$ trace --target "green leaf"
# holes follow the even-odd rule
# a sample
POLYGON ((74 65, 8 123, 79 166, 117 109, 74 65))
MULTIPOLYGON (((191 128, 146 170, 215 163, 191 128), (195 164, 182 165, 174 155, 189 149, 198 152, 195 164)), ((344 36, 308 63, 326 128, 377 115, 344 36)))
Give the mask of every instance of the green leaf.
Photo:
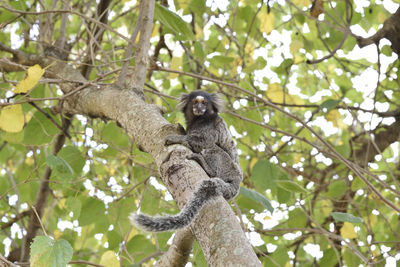
POLYGON ((392 55, 392 50, 390 46, 388 45, 384 45, 381 49, 382 54, 383 54, 389 57, 392 55))
POLYGON ((321 110, 322 109, 326 108, 327 110, 328 111, 329 111, 334 108, 337 107, 337 106, 340 102, 340 100, 329 99, 325 101, 320 105, 321 110))
POLYGON ((356 255, 348 248, 345 248, 345 250, 343 254, 343 258, 345 262, 346 265, 350 267, 358 267, 361 263, 361 259, 356 255))
POLYGON ((7 10, 4 9, 0 11, 0 23, 1 23, 12 20, 15 16, 16 15, 11 12, 7 10))
MULTIPOLYGON (((34 114, 24 129, 24 144, 31 145, 40 145, 45 144, 50 142, 55 134, 59 133, 60 131, 47 117, 40 112, 35 112, 34 114)), ((52 114, 48 108, 44 110, 49 114, 52 114)), ((57 117, 52 117, 57 121, 59 121, 57 117)))
POLYGON ((319 266, 330 267, 335 267, 338 262, 338 258, 333 248, 329 248, 329 249, 323 251, 323 256, 320 260, 319 262, 319 266))
POLYGON ((232 63, 234 59, 233 57, 219 55, 215 55, 217 56, 214 56, 210 59, 209 60, 211 63, 217 67, 223 68, 226 64, 230 64, 232 63))
POLYGON ((326 194, 326 196, 334 198, 338 198, 342 196, 346 191, 347 190, 347 186, 345 182, 342 180, 337 180, 333 182, 328 186, 328 191, 326 194))
POLYGON ((58 153, 58 157, 64 159, 66 163, 68 163, 70 167, 71 167, 75 174, 80 174, 85 164, 86 160, 79 149, 73 146, 67 146, 62 148, 60 152, 58 153))
POLYGON ((272 213, 274 209, 273 208, 269 200, 266 198, 261 194, 260 193, 250 189, 244 187, 240 187, 240 194, 254 201, 259 204, 260 204, 265 208, 272 213))
POLYGON ((297 208, 289 212, 289 216, 288 225, 290 228, 302 228, 306 226, 307 222, 307 218, 305 214, 300 208, 297 208))
POLYGON ((204 50, 201 43, 197 42, 195 42, 194 45, 194 52, 195 56, 199 58, 200 59, 204 59, 205 57, 204 50))
POLYGON ((354 223, 362 223, 363 221, 363 219, 359 217, 357 217, 353 215, 348 213, 337 212, 333 212, 331 213, 332 217, 336 220, 335 221, 349 222, 354 223))
POLYGON ((279 180, 275 181, 277 185, 278 186, 288 191, 298 193, 307 193, 307 191, 302 187, 300 185, 293 181, 287 180, 279 180))
POLYGON ((92 198, 90 198, 82 204, 82 211, 79 218, 79 222, 81 226, 82 226, 101 221, 106 221, 106 216, 104 215, 105 211, 105 207, 103 202, 99 200, 92 198))
POLYGON ((293 200, 293 198, 291 196, 291 192, 288 191, 282 188, 278 187, 277 189, 276 196, 277 194, 277 199, 279 203, 284 203, 288 204, 289 202, 293 200))
POLYGON ((286 263, 288 263, 290 259, 289 258, 288 251, 286 246, 279 246, 269 257, 265 257, 263 261, 263 266, 286 266, 286 263))
POLYGON ((79 199, 78 199, 74 197, 68 197, 65 204, 68 210, 68 212, 73 212, 73 219, 79 218, 81 211, 82 205, 79 199))
POLYGON ((194 242, 193 251, 193 259, 195 266, 208 266, 207 261, 201 248, 198 243, 199 242, 194 242))
POLYGON ((177 37, 181 37, 186 40, 190 40, 194 39, 194 35, 189 25, 184 21, 176 14, 158 3, 156 3, 155 8, 154 17, 160 21, 164 26, 174 33, 177 37))
POLYGON ((257 190, 260 191, 264 191, 267 189, 271 189, 276 187, 275 182, 279 174, 279 168, 275 165, 263 159, 261 159, 253 166, 252 170, 251 179, 253 180, 257 190))
POLYGON ((71 259, 73 254, 73 250, 70 244, 64 239, 54 240, 46 236, 36 236, 31 246, 31 253, 30 262, 31 266, 40 267, 61 267, 66 266, 71 259))
POLYGON ((126 244, 126 248, 129 253, 134 257, 136 262, 137 262, 146 257, 146 255, 150 254, 156 251, 156 250, 155 246, 151 243, 149 239, 148 239, 143 235, 136 235, 126 244))
POLYGON ((74 172, 73 170, 67 162, 62 158, 57 156, 51 155, 50 155, 46 157, 46 161, 49 167, 63 178, 69 178, 73 176, 74 172))

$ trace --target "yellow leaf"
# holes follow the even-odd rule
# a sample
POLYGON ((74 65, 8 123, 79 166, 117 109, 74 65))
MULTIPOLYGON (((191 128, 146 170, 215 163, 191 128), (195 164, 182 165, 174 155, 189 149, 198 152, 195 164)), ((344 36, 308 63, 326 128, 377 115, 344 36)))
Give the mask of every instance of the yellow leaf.
POLYGON ((27 157, 26 159, 25 157, 25 162, 28 166, 32 166, 34 163, 34 159, 31 157, 27 157))
POLYGON ((268 86, 268 88, 266 94, 267 98, 271 101, 275 103, 295 104, 300 105, 304 103, 302 99, 297 96, 291 95, 288 93, 283 91, 283 87, 278 83, 273 83, 268 86))
POLYGON ((61 209, 64 209, 65 208, 66 198, 61 199, 58 203, 58 207, 61 209))
POLYGON ((343 123, 340 118, 340 113, 336 110, 330 110, 325 116, 326 120, 332 122, 335 127, 339 127, 339 125, 343 124, 343 123))
POLYGON ((322 213, 326 216, 330 215, 333 209, 333 206, 331 201, 327 199, 323 199, 322 201, 321 199, 321 207, 322 213))
POLYGON ((269 99, 273 102, 277 102, 281 103, 283 99, 283 89, 281 85, 277 83, 271 83, 273 84, 269 84, 266 94, 269 99))
POLYGON ((102 256, 99 264, 108 267, 119 267, 120 265, 118 260, 114 252, 110 250, 107 250, 102 256))
MULTIPOLYGON (((173 57, 170 64, 170 68, 173 70, 179 70, 181 69, 182 61, 182 57, 173 57)), ((178 74, 174 73, 170 73, 169 76, 172 79, 177 78, 178 76, 178 74)))
POLYGON ((291 51, 292 55, 295 55, 299 50, 299 49, 304 47, 304 43, 302 41, 298 40, 293 40, 290 45, 290 53, 291 51))
MULTIPOLYGON (((133 227, 130 232, 127 239, 127 243, 129 241, 135 236, 139 234, 139 231, 135 228, 133 227)), ((137 203, 136 203, 134 204, 139 204, 137 203)))
POLYGON ((199 39, 200 40, 204 38, 204 34, 203 29, 202 27, 198 26, 197 22, 195 25, 196 39, 199 39))
POLYGON ((377 16, 378 20, 379 23, 382 24, 386 21, 387 17, 385 13, 381 12, 379 12, 377 16))
POLYGON ((64 234, 60 231, 62 230, 56 229, 53 233, 54 239, 57 240, 64 234))
POLYGON ((269 35, 274 28, 274 17, 273 13, 261 12, 260 15, 260 24, 261 22, 260 29, 261 31, 269 35))
POLYGON ((23 80, 18 83, 14 90, 14 93, 25 93, 32 89, 38 82, 43 75, 44 74, 44 70, 37 64, 33 66, 28 68, 27 73, 27 77, 23 80))
POLYGON ((293 0, 293 2, 292 0, 293 4, 298 5, 307 6, 312 2, 309 0, 293 0))
POLYGON ((299 54, 299 49, 304 47, 304 43, 302 41, 298 40, 293 40, 291 44, 290 45, 290 51, 293 56, 294 65, 300 63, 304 61, 304 57, 300 52, 299 54))
POLYGON ((155 25, 154 27, 153 25, 151 37, 153 37, 158 36, 159 32, 159 27, 155 25))
POLYGON ((368 216, 369 218, 368 217, 371 227, 374 227, 377 221, 377 216, 373 214, 372 214, 368 216))
POLYGON ((139 31, 137 34, 135 42, 136 43, 140 42, 139 41, 140 36, 141 32, 139 31))
POLYGON ((12 132, 14 133, 19 132, 23 129, 24 123, 24 114, 23 114, 21 105, 16 105, 9 106, 2 108, 0 115, 0 128, 5 131, 8 132, 12 132))
POLYGON ((257 157, 253 157, 250 161, 249 165, 250 169, 252 169, 254 165, 258 162, 258 158, 257 157))
POLYGON ((343 238, 352 239, 357 237, 357 234, 355 233, 353 224, 349 222, 344 222, 344 223, 341 229, 340 230, 341 235, 343 238))
POLYGON ((245 52, 246 56, 248 56, 252 57, 253 55, 254 50, 254 46, 250 43, 248 41, 245 47, 245 52))

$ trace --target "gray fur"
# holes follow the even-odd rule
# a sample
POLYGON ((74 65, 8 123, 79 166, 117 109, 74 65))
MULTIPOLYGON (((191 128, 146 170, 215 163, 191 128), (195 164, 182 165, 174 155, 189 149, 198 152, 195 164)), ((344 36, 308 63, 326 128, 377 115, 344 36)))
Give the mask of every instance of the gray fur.
POLYGON ((222 107, 222 102, 216 94, 209 94, 203 91, 195 91, 188 95, 186 94, 182 95, 178 108, 183 111, 187 124, 187 135, 169 136, 166 139, 166 145, 179 144, 185 145, 194 152, 188 159, 194 160, 200 164, 200 165, 212 179, 202 180, 194 191, 193 195, 185 206, 177 215, 157 217, 153 217, 142 214, 132 214, 130 218, 133 224, 142 229, 153 232, 176 230, 190 225, 201 209, 210 199, 221 195, 227 200, 232 199, 238 194, 241 182, 243 178, 239 163, 237 151, 231 136, 225 123, 218 113, 222 107), (207 107, 206 112, 200 116, 195 116, 193 113, 194 105, 198 104, 192 101, 197 96, 202 96, 206 99, 207 107))

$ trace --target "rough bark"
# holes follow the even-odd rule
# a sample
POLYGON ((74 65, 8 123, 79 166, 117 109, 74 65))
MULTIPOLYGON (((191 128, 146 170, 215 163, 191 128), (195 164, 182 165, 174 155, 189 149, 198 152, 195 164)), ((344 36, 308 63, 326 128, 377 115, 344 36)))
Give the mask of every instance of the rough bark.
POLYGON ((376 32, 373 36, 367 38, 357 37, 358 44, 361 48, 368 45, 373 44, 373 43, 378 44, 382 38, 386 38, 391 41, 391 46, 394 52, 399 56, 400 54, 400 8, 398 8, 396 12, 388 19, 384 23, 382 28, 376 32))
POLYGON ((395 142, 400 140, 400 121, 396 120, 392 125, 388 126, 381 127, 377 129, 373 132, 375 136, 374 140, 375 144, 373 144, 370 138, 365 139, 359 138, 362 140, 355 140, 356 144, 361 144, 361 147, 354 151, 353 157, 355 162, 361 166, 366 166, 368 163, 373 161, 375 156, 379 154, 383 151, 390 145, 395 142))
POLYGON ((159 261, 157 262, 156 267, 168 267, 172 266, 179 267, 184 267, 188 261, 193 245, 194 237, 192 233, 190 228, 185 228, 176 232, 172 243, 169 248, 167 252, 163 254, 159 261))

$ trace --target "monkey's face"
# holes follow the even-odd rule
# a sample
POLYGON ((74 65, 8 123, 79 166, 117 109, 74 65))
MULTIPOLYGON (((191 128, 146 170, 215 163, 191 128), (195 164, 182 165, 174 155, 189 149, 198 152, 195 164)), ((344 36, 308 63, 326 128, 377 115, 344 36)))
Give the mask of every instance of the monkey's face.
POLYGON ((192 110, 194 115, 197 116, 201 116, 205 114, 207 110, 207 108, 208 102, 206 98, 202 96, 196 96, 192 101, 192 110))

